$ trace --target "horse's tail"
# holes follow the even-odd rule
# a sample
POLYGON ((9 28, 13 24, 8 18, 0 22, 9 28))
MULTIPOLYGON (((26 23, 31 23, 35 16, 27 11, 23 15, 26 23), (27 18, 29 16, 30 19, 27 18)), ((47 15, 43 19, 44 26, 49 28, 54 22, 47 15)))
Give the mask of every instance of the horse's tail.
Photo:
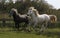
POLYGON ((57 21, 57 17, 54 15, 50 15, 49 14, 51 23, 55 23, 57 21))

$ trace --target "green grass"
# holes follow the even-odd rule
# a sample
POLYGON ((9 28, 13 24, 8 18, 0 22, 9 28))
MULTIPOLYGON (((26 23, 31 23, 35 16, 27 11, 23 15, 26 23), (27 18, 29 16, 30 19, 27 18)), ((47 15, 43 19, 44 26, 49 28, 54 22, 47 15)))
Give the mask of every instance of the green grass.
POLYGON ((33 32, 29 33, 25 32, 21 32, 11 31, 14 29, 10 28, 0 28, 0 38, 60 38, 60 28, 48 29, 43 33, 42 33, 39 35, 37 35, 37 34, 33 32))

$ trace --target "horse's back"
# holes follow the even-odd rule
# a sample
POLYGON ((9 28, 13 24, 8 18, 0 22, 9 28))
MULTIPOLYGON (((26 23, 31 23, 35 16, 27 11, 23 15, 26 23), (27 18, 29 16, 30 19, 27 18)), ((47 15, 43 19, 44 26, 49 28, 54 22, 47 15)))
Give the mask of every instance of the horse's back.
POLYGON ((50 18, 47 14, 43 14, 38 16, 39 18, 40 19, 42 20, 40 21, 49 21, 50 19, 50 18))
POLYGON ((23 14, 25 15, 20 15, 19 13, 19 17, 22 18, 26 18, 27 15, 23 14))

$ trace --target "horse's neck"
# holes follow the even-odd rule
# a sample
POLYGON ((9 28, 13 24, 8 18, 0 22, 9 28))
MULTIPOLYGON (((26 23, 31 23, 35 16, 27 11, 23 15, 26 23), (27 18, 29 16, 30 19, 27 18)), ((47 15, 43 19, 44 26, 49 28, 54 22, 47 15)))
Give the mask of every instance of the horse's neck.
POLYGON ((22 15, 16 12, 16 15, 20 16, 22 15))
POLYGON ((20 14, 17 16, 24 18, 28 17, 27 16, 26 14, 22 15, 20 14))
POLYGON ((39 15, 39 13, 33 12, 35 13, 31 15, 33 16, 31 16, 33 20, 37 18, 39 15))
POLYGON ((17 11, 13 16, 14 17, 16 17, 20 15, 17 11))
POLYGON ((38 12, 39 11, 35 12, 37 17, 40 15, 38 12))
POLYGON ((37 13, 37 16, 41 15, 37 13))
POLYGON ((36 17, 33 13, 31 17, 33 19, 31 20, 36 20, 36 17))
POLYGON ((13 14, 13 18, 15 19, 16 18, 17 20, 18 15, 17 14, 13 14))

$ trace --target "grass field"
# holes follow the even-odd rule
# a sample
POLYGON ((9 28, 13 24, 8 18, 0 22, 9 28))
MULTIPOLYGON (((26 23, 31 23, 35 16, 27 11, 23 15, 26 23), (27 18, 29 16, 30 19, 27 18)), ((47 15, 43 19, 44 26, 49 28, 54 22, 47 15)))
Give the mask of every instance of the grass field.
POLYGON ((60 28, 48 29, 43 33, 39 35, 37 35, 37 34, 33 32, 29 33, 25 32, 21 32, 11 31, 14 29, 10 28, 0 28, 0 38, 60 38, 60 28))

